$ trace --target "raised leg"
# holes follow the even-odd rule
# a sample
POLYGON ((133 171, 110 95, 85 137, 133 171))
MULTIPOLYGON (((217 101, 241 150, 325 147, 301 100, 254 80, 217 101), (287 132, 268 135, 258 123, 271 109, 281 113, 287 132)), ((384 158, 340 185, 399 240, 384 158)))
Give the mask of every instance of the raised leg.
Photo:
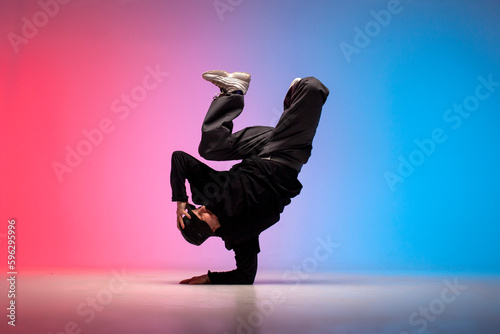
POLYGON ((329 94, 329 90, 317 79, 313 77, 308 77, 301 80, 289 89, 284 101, 284 111, 278 123, 270 135, 269 141, 263 148, 259 155, 264 156, 279 157, 295 164, 305 164, 308 160, 311 154, 312 144, 321 115, 322 108, 329 94))
POLYGON ((257 126, 249 127, 232 134, 233 126, 233 120, 242 113, 244 105, 244 99, 243 95, 237 94, 226 94, 218 97, 212 103, 203 122, 202 129, 202 136, 199 148, 199 154, 207 160, 216 160, 220 161, 229 160, 238 160, 249 156, 258 154, 264 145, 268 142, 273 127, 257 126))

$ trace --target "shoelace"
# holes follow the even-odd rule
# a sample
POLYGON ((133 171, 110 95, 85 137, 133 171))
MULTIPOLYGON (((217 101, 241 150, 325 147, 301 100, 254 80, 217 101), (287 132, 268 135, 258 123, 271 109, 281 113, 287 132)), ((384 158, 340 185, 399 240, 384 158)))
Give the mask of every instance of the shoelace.
POLYGON ((213 97, 214 100, 221 96, 226 95, 227 93, 227 91, 221 88, 221 90, 220 88, 221 92, 217 94, 213 97))

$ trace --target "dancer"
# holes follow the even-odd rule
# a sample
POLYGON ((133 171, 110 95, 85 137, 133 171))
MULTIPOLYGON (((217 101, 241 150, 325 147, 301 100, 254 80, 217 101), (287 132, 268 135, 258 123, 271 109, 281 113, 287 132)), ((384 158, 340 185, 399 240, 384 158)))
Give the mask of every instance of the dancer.
POLYGON ((195 245, 201 245, 208 237, 215 236, 222 238, 228 250, 234 250, 237 269, 226 272, 212 272, 181 281, 180 284, 253 284, 257 271, 257 255, 260 251, 259 234, 279 221, 280 215, 293 198, 300 193, 302 185, 297 178, 300 171, 311 155, 312 144, 323 106, 330 91, 315 77, 296 78, 290 86, 284 100, 284 111, 275 127, 255 126, 233 133, 233 121, 243 110, 244 100, 251 78, 250 74, 242 72, 208 71, 203 74, 203 78, 219 87, 221 92, 214 98, 203 122, 199 153, 204 159, 217 161, 242 160, 227 171, 216 171, 187 153, 180 151, 173 152, 171 174, 172 200, 177 202, 177 226, 186 240, 195 245), (186 179, 190 185, 193 203, 201 205, 197 208, 188 202, 185 184, 186 179))

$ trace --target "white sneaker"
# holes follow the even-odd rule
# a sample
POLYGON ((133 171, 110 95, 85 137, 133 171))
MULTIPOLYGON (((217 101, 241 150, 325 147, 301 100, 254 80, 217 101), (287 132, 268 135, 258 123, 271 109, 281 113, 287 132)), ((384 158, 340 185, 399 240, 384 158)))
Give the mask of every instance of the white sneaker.
POLYGON ((299 78, 295 78, 292 82, 289 88, 289 89, 291 88, 297 83, 301 80, 303 79, 301 78, 297 77, 299 78))
POLYGON ((229 73, 225 71, 217 70, 207 71, 201 76, 206 80, 214 84, 218 87, 229 93, 239 90, 245 95, 249 87, 251 76, 249 73, 241 72, 237 72, 229 73))

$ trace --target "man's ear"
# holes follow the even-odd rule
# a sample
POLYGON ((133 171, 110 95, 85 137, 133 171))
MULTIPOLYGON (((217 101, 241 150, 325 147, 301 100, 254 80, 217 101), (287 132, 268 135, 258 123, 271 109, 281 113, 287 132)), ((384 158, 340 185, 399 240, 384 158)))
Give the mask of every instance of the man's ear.
POLYGON ((207 211, 206 207, 204 205, 199 208, 199 213, 206 213, 207 211))

